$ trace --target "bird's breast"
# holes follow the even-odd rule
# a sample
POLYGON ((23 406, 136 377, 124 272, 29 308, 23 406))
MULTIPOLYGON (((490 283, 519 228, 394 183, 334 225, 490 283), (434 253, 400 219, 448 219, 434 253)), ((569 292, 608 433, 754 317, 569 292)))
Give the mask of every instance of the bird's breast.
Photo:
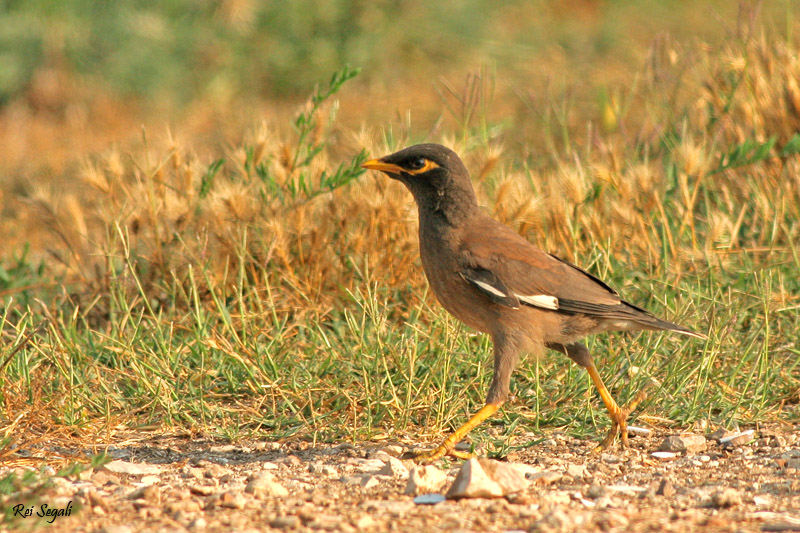
POLYGON ((490 306, 479 300, 483 297, 476 293, 475 289, 465 281, 459 273, 460 267, 458 246, 456 241, 452 237, 441 232, 435 233, 420 231, 420 252, 423 269, 432 291, 440 303, 448 312, 467 325, 482 332, 489 332, 493 319, 490 306))

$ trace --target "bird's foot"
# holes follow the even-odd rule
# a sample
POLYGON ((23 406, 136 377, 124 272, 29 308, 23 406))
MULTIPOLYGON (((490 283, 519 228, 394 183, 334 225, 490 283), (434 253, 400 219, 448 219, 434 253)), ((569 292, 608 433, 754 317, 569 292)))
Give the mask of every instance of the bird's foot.
POLYGON ((446 442, 433 449, 429 450, 412 450, 405 453, 401 456, 401 459, 410 459, 420 463, 430 463, 446 456, 466 460, 475 457, 473 453, 456 450, 454 446, 448 446, 446 442))
POLYGON ((615 405, 616 409, 609 409, 609 416, 611 420, 611 427, 607 435, 593 451, 597 453, 607 450, 614 442, 619 434, 622 448, 625 448, 629 446, 627 418, 647 397, 647 391, 658 383, 654 380, 651 380, 641 389, 630 403, 625 408, 620 408, 615 405))

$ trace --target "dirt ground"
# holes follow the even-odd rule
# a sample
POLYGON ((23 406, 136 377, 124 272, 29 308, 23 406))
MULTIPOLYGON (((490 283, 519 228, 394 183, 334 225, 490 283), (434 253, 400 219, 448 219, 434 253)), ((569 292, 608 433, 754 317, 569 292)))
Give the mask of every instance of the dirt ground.
MULTIPOLYGON (((304 443, 254 443, 247 445, 221 445, 210 441, 164 438, 109 449, 114 462, 71 478, 56 478, 52 485, 37 491, 37 501, 28 500, 34 516, 9 518, 8 509, 17 504, 14 494, 3 498, 7 518, 4 526, 26 529, 42 526, 68 531, 121 533, 139 531, 475 531, 800 531, 800 427, 764 427, 731 443, 720 444, 713 436, 688 452, 658 452, 668 434, 658 431, 631 439, 631 448, 592 454, 592 443, 553 433, 535 446, 511 454, 506 460, 521 467, 529 483, 526 489, 496 499, 470 498, 424 505, 405 492, 409 477, 393 458, 406 451, 400 444, 312 445, 304 443), (57 516, 51 526, 35 516, 44 504, 49 509, 70 509, 70 516, 57 516)), ((455 460, 436 463, 448 474, 445 492, 463 463, 455 460)), ((413 470, 414 463, 406 460, 402 465, 413 470)))

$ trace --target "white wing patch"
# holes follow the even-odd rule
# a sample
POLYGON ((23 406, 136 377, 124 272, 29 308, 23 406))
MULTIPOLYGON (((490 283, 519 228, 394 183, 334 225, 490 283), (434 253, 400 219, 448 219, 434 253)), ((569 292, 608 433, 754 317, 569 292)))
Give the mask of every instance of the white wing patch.
POLYGON ((474 283, 484 290, 498 297, 502 298, 506 298, 509 296, 504 293, 493 286, 489 284, 475 279, 469 280, 474 283))
POLYGON ((547 295, 528 295, 528 296, 516 294, 515 295, 520 301, 536 307, 553 310, 559 310, 559 305, 558 298, 547 295))

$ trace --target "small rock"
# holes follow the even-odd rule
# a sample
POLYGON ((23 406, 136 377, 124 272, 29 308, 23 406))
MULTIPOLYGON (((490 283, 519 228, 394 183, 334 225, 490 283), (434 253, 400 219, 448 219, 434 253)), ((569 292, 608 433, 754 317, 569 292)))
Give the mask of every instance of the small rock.
POLYGON ((219 506, 227 508, 241 510, 246 506, 247 501, 245 497, 241 494, 237 492, 230 491, 222 494, 219 500, 219 506))
POLYGON ((735 432, 730 431, 720 427, 711 433, 707 434, 706 437, 708 440, 712 440, 718 442, 722 439, 728 436, 735 434, 735 432))
POLYGON ((494 481, 496 481, 503 489, 505 495, 519 492, 526 489, 530 484, 526 474, 529 470, 528 466, 517 464, 485 459, 479 459, 483 467, 494 481))
POLYGON ((571 477, 577 479, 582 479, 588 476, 588 472, 585 465, 569 464, 566 469, 566 474, 571 477))
POLYGON ((369 515, 362 515, 353 524, 357 529, 362 530, 370 529, 376 527, 377 523, 373 517, 369 515))
POLYGON ((447 474, 432 465, 416 466, 410 472, 407 486, 405 492, 406 494, 417 495, 426 493, 437 492, 442 489, 447 481, 447 474))
POLYGON ((656 451, 651 453, 652 456, 663 461, 673 460, 679 457, 679 454, 675 452, 665 451, 656 451))
POLYGON ((131 499, 142 499, 148 502, 158 504, 161 500, 161 491, 159 487, 155 485, 149 485, 136 490, 128 497, 131 499))
POLYGON ((181 473, 181 477, 187 479, 195 479, 199 480, 203 478, 203 473, 202 469, 195 467, 191 467, 187 466, 182 469, 181 473))
POLYGON ((361 486, 366 490, 376 487, 380 485, 381 481, 379 477, 374 475, 365 475, 362 479, 361 486))
POLYGON ((220 478, 231 473, 228 469, 218 464, 214 463, 210 463, 207 467, 204 472, 204 477, 209 478, 220 478))
POLYGON ((764 507, 769 506, 772 502, 770 498, 765 495, 761 495, 757 496, 753 496, 753 504, 757 507, 764 507))
POLYGON ((680 452, 690 454, 695 454, 704 451, 707 445, 706 439, 703 435, 687 434, 685 435, 674 435, 668 437, 660 444, 659 451, 676 452, 680 452))
POLYGON ((177 501, 173 501, 166 504, 167 511, 171 513, 183 512, 184 513, 195 513, 201 511, 201 505, 198 501, 192 500, 181 500, 177 501))
POLYGON ((608 531, 613 530, 622 531, 626 530, 629 524, 629 520, 622 513, 613 511, 608 511, 599 515, 595 520, 596 525, 603 531, 608 531))
POLYGON ((370 454, 369 458, 379 460, 384 463, 388 461, 390 457, 394 457, 387 453, 383 450, 379 450, 370 454))
POLYGON ((252 477, 245 487, 245 492, 254 495, 257 499, 274 498, 279 498, 289 496, 289 491, 283 485, 279 483, 271 473, 264 471, 252 477))
POLYGON ((398 457, 403 453, 404 449, 402 446, 396 445, 388 445, 382 449, 388 454, 395 457, 398 457))
POLYGON ((378 473, 381 475, 386 475, 402 479, 409 477, 409 471, 402 461, 394 457, 389 457, 385 464, 378 473))
POLYGON ((367 473, 376 472, 380 470, 384 467, 384 461, 376 459, 356 459, 354 465, 355 463, 355 470, 362 473, 367 473))
POLYGON ((493 480, 483 467, 480 460, 473 458, 465 462, 459 472, 453 484, 448 491, 446 497, 449 499, 472 498, 495 498, 504 496, 504 491, 500 484, 493 480))
POLYGON ((603 486, 598 484, 594 483, 587 489, 587 497, 592 499, 596 499, 601 497, 605 494, 605 490, 603 486))
POLYGON ((554 507, 541 518, 534 523, 531 531, 540 532, 555 532, 570 531, 574 529, 575 525, 570 515, 559 507, 554 507))
POLYGON ((610 485, 605 488, 610 491, 622 494, 633 495, 635 496, 640 494, 646 492, 647 488, 629 485, 610 485))
POLYGON ((719 440, 719 444, 724 447, 730 447, 741 446, 746 444, 753 440, 755 431, 751 429, 744 431, 731 434, 724 437, 719 440))
POLYGON ((291 454, 276 461, 276 463, 282 464, 288 466, 298 466, 302 464, 302 460, 295 455, 291 454))
MULTIPOLYGON (((91 480, 96 486, 100 487, 106 485, 113 484, 117 485, 120 484, 120 478, 116 475, 108 471, 102 470, 97 470, 93 475, 91 480)), ((62 478, 56 478, 59 479, 64 479, 62 478)))
POLYGON ((343 531, 343 525, 342 521, 339 517, 332 515, 318 514, 314 519, 306 524, 307 527, 314 529, 332 531, 343 531))
POLYGON ((726 509, 740 505, 742 501, 741 495, 734 489, 730 488, 726 488, 722 490, 714 493, 711 498, 711 507, 726 509))
POLYGON ((617 464, 621 462, 622 462, 622 458, 619 456, 614 454, 606 453, 602 453, 601 456, 602 461, 608 464, 617 464))
POLYGON ((103 468, 114 473, 132 475, 138 475, 157 474, 161 473, 162 469, 160 465, 153 464, 137 463, 126 462, 126 461, 115 460, 105 464, 103 468))
POLYGON ((270 527, 277 529, 293 529, 297 528, 300 524, 300 520, 298 516, 291 515, 289 516, 279 517, 275 518, 269 522, 270 527))
POLYGON ((646 437, 650 436, 653 433, 650 429, 633 426, 628 426, 628 430, 629 434, 637 436, 646 437))
POLYGON ((562 474, 558 472, 550 471, 542 471, 529 475, 528 478, 531 482, 535 484, 544 486, 549 485, 558 481, 562 478, 562 474))
POLYGON ((413 499, 413 502, 418 505, 434 505, 446 501, 446 496, 442 494, 436 493, 430 493, 417 496, 413 499))
POLYGON ((340 481, 348 485, 356 485, 361 486, 363 482, 364 477, 361 475, 351 475, 349 476, 343 476, 340 481))
POLYGON ((204 530, 207 526, 207 521, 201 516, 195 518, 188 524, 187 528, 191 530, 197 531, 204 530))
POLYGON ((800 519, 788 515, 786 516, 780 517, 763 525, 761 528, 762 531, 776 532, 789 531, 800 531, 800 519))
POLYGON ((656 491, 656 495, 664 496, 670 499, 675 493, 675 489, 672 483, 667 479, 663 478, 660 482, 656 491))
POLYGON ((207 485, 194 485, 189 488, 191 493, 202 496, 208 496, 212 494, 216 491, 216 487, 207 485))

